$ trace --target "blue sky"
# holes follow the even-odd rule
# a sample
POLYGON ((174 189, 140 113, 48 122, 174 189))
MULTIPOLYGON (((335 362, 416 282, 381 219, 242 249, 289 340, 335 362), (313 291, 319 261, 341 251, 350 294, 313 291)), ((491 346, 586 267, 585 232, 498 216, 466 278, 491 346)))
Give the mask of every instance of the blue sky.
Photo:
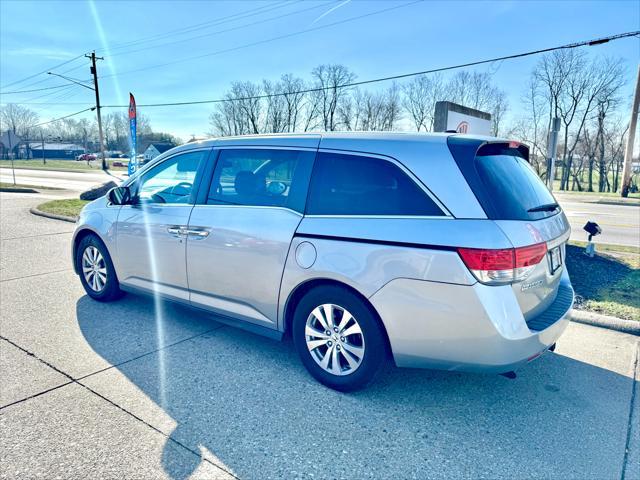
MULTIPOLYGON (((10 84, 94 49, 106 59, 98 64, 103 105, 127 103, 128 91, 134 92, 139 104, 219 98, 233 80, 277 79, 282 73, 292 73, 307 79, 312 68, 321 63, 341 63, 351 68, 361 80, 482 59, 640 29, 640 1, 555 1, 426 2, 410 4, 410 0, 392 1, 196 1, 66 1, 23 1, 1 0, 0 5, 0 92, 59 86, 65 81, 42 74, 14 85, 10 84), (318 30, 250 47, 243 46, 314 27, 318 30), (392 8, 385 12, 324 28, 328 24, 392 8), (177 61, 181 62, 154 68, 148 67, 177 61), (201 59, 180 60, 201 55, 201 59)), ((1 102, 24 102, 46 120, 93 105, 93 92, 81 87, 2 96, 1 102)), ((150 117, 155 130, 171 131, 187 140, 191 134, 201 135, 209 129, 208 116, 213 106, 195 106, 150 108, 142 110, 150 117)), ((478 70, 493 72, 495 83, 508 93, 512 115, 518 115, 520 95, 537 58, 529 58, 483 67, 478 70)), ((625 95, 630 96, 640 51, 637 37, 586 49, 590 55, 611 55, 623 58, 629 67, 625 95)), ((89 78, 88 60, 80 58, 54 70, 82 80, 89 78)))

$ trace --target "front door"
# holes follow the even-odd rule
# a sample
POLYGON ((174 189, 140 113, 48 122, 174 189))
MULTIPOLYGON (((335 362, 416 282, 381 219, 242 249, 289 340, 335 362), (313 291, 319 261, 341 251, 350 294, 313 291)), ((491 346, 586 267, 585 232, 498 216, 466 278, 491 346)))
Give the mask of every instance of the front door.
POLYGON ((193 209, 189 223, 189 230, 207 232, 200 236, 189 236, 187 254, 188 276, 192 304, 271 328, 276 328, 278 299, 281 279, 291 240, 302 217, 315 150, 250 148, 226 148, 220 150, 208 193, 193 209))
POLYGON ((186 242, 186 230, 193 205, 192 195, 198 169, 208 156, 209 149, 177 154, 166 159, 143 174, 132 186, 132 204, 121 207, 116 225, 117 245, 119 264, 118 272, 120 281, 123 285, 150 291, 179 300, 188 301, 188 289, 185 260, 186 242))

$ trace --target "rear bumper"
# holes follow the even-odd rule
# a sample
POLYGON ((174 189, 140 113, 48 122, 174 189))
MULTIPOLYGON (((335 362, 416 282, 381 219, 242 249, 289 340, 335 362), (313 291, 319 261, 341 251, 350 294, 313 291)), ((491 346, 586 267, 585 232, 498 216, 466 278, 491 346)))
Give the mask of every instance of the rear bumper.
POLYGON ((478 283, 470 286, 448 284, 408 279, 397 279, 390 282, 372 296, 370 300, 380 315, 387 331, 396 364, 401 367, 416 367, 500 373, 512 370, 541 354, 557 341, 569 322, 569 314, 573 301, 573 292, 566 270, 561 280, 561 286, 556 301, 538 318, 526 322, 515 297, 511 286, 489 286, 478 283))

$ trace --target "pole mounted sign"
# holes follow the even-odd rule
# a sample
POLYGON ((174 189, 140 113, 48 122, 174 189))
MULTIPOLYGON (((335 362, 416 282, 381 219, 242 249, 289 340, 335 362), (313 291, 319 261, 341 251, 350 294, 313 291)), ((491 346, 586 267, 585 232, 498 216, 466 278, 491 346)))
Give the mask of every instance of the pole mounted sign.
POLYGON ((4 147, 8 154, 9 159, 11 160, 11 164, 13 179, 13 184, 16 185, 14 163, 14 154, 13 150, 18 144, 22 142, 21 138, 16 135, 13 131, 8 130, 0 136, 0 142, 4 147))
POLYGON ((492 126, 491 121, 491 114, 446 101, 438 101, 435 106, 434 131, 438 132, 453 131, 460 133, 464 133, 482 135, 491 135, 492 126))
POLYGON ((131 175, 137 170, 137 159, 136 155, 137 149, 137 123, 136 104, 134 96, 130 93, 129 115, 130 127, 130 137, 131 143, 130 160, 128 166, 128 174, 131 175))

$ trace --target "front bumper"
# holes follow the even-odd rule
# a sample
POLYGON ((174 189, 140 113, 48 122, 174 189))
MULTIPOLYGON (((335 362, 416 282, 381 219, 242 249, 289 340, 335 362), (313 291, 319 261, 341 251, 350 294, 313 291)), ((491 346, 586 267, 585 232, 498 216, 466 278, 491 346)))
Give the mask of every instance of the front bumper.
POLYGON ((536 331, 531 328, 539 328, 541 324, 526 322, 510 286, 489 286, 478 283, 470 286, 440 283, 408 279, 395 279, 371 296, 370 300, 380 316, 386 328, 396 364, 401 367, 412 367, 500 373, 512 370, 538 356, 556 342, 569 322, 569 314, 574 299, 568 275, 564 272, 560 283, 564 293, 562 302, 556 300, 547 310, 553 313, 554 318, 547 317, 542 329, 536 331))

